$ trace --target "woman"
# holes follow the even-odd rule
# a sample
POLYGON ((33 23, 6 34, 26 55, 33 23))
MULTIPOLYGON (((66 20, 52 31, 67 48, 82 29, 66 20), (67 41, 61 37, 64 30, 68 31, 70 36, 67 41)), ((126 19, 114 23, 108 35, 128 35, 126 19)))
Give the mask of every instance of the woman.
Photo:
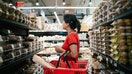
MULTIPOLYGON (((61 53, 67 51, 69 52, 67 56, 67 60, 70 61, 78 61, 78 56, 79 52, 80 44, 79 38, 77 32, 81 32, 80 31, 81 26, 79 21, 77 19, 75 15, 70 14, 66 14, 65 16, 64 14, 63 20, 63 24, 62 22, 63 28, 64 29, 66 30, 68 34, 62 46, 63 47, 57 46, 55 46, 55 48, 56 52, 61 53)), ((46 62, 38 56, 36 55, 33 56, 33 61, 37 63, 38 63, 44 67, 48 67, 51 68, 55 66, 50 66, 52 65, 48 66, 44 64, 49 64, 46 62)), ((64 60, 64 57, 62 57, 61 60, 64 60)))

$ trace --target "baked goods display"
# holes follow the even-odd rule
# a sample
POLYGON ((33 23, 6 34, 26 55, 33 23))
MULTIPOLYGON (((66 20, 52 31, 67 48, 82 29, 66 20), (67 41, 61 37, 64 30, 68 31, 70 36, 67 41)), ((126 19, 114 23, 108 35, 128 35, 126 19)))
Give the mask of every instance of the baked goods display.
MULTIPOLYGON (((45 47, 41 46, 43 45, 43 40, 41 40, 41 38, 30 35, 28 36, 17 36, 12 33, 11 33, 7 31, 9 33, 5 35, 6 34, 1 34, 0 37, 0 58, 1 56, 0 61, 0 63, 5 62, 11 61, 12 60, 16 58, 18 58, 24 55, 24 56, 28 54, 29 53, 33 52, 37 50, 39 50, 45 47)), ((6 32, 5 30, 4 32, 6 32)))
MULTIPOLYGON (((43 37, 39 37, 32 35, 27 36, 29 37, 25 37, 25 39, 22 44, 28 51, 29 53, 32 52, 33 52, 40 49, 44 49, 44 39, 41 38, 43 37)), ((25 50, 24 48, 23 51, 25 50)))
POLYGON ((33 64, 29 66, 25 71, 26 74, 44 74, 43 67, 37 64, 33 64))
POLYGON ((21 55, 21 51, 19 49, 24 47, 21 45, 22 39, 22 37, 20 36, 11 35, 10 33, 5 36, 3 35, 0 35, 0 54, 1 58, 3 61, 4 62, 12 60, 17 57, 21 55))
POLYGON ((6 3, 0 3, 0 17, 6 18, 12 20, 19 22, 20 22, 27 25, 28 26, 36 28, 37 28, 39 27, 35 24, 37 23, 35 15, 34 17, 32 16, 31 18, 30 16, 25 14, 21 11, 17 9, 11 7, 6 3))
POLYGON ((111 19, 124 12, 128 10, 132 9, 132 1, 130 0, 108 0, 110 1, 100 3, 99 6, 99 8, 94 11, 94 17, 93 15, 94 20, 93 18, 94 26, 95 26, 99 25, 104 22, 106 22, 110 19, 111 19))
MULTIPOLYGON (((109 71, 107 70, 103 70, 108 72, 106 74, 111 71, 112 74, 112 72, 119 73, 120 70, 126 73, 126 74, 131 72, 132 59, 131 55, 132 57, 132 21, 131 17, 132 1, 130 0, 110 0, 100 3, 99 8, 95 9, 93 17, 93 27, 89 32, 88 30, 90 45, 90 49, 94 51, 94 53, 95 53, 102 56, 105 61, 104 65, 109 68, 109 71), (124 65, 124 66, 120 68, 120 65, 124 65), (114 70, 110 70, 110 69, 114 68, 114 70), (130 12, 130 14, 127 13, 130 12), (127 68, 129 69, 126 69, 127 68)), ((95 73, 99 74, 99 70, 96 70, 97 67, 99 67, 99 61, 95 62, 97 63, 92 63, 95 68, 94 72, 92 73, 95 74, 95 73)), ((102 69, 101 71, 103 71, 102 69)), ((105 72, 103 73, 105 74, 105 72)))
POLYGON ((132 38, 132 34, 131 19, 119 19, 117 20, 116 20, 112 23, 110 27, 106 26, 102 26, 97 29, 98 30, 89 31, 90 47, 93 48, 98 51, 105 54, 110 56, 111 57, 115 60, 119 62, 120 63, 121 63, 125 64, 129 62, 130 64, 131 62, 131 57, 128 55, 131 55, 132 38))
POLYGON ((110 56, 115 60, 119 62, 119 63, 123 63, 124 64, 128 63, 132 64, 131 60, 131 56, 130 56, 132 53, 131 54, 132 48, 131 50, 132 42, 132 26, 131 28, 132 20, 130 19, 119 19, 115 21, 110 25, 114 26, 111 28, 110 29, 111 43, 110 47, 111 45, 111 51, 110 49, 111 53, 110 56))

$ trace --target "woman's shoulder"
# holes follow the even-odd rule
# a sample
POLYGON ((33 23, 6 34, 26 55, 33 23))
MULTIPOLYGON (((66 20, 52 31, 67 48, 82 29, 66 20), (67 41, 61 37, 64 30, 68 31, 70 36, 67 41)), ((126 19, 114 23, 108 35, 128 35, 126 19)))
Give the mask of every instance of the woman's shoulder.
POLYGON ((67 36, 71 37, 69 36, 74 36, 78 35, 77 32, 72 32, 67 36))
POLYGON ((68 35, 77 35, 79 33, 75 32, 72 32, 68 35))

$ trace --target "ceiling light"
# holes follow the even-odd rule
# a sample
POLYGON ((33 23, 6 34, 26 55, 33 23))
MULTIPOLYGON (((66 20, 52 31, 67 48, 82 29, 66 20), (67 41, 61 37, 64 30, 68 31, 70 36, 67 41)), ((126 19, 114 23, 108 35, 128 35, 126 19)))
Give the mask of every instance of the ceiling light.
POLYGON ((60 26, 61 25, 62 25, 60 21, 56 12, 54 12, 54 14, 60 26))
POLYGON ((39 4, 38 0, 36 2, 36 6, 39 6, 39 4))
POLYGON ((36 3, 37 7, 39 4, 37 1, 36 3))
POLYGON ((61 4, 65 5, 65 3, 66 5, 65 0, 63 0, 63 3, 61 4))
POLYGON ((63 2, 63 6, 64 5, 67 3, 63 2))
POLYGON ((92 4, 91 0, 89 1, 89 5, 93 5, 92 4))

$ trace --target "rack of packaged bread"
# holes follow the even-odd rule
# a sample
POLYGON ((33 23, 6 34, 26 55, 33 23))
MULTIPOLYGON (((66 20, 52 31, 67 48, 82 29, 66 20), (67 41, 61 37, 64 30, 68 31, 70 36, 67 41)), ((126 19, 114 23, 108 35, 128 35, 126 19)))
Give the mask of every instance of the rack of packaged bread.
POLYGON ((1 24, 0 29, 0 73, 13 73, 19 69, 23 63, 24 66, 24 62, 28 59, 31 58, 34 54, 39 52, 39 51, 44 48, 40 45, 43 43, 38 37, 30 36, 28 34, 29 32, 27 31, 31 30, 38 29, 38 26, 36 24, 36 19, 35 17, 31 17, 23 13, 19 10, 15 8, 10 6, 6 3, 0 3, 0 20, 1 24))
POLYGON ((107 2, 103 2, 99 5, 99 9, 95 10, 94 15, 94 21, 93 19, 94 24, 93 29, 92 29, 88 32, 89 36, 90 44, 90 49, 94 52, 101 56, 112 65, 119 69, 119 71, 127 74, 132 72, 132 53, 132 19, 131 17, 132 13, 132 6, 131 8, 132 1, 130 0, 111 0, 107 2))
POLYGON ((37 27, 36 22, 37 24, 36 19, 31 19, 36 17, 32 17, 27 15, 23 13, 22 12, 22 11, 10 6, 8 5, 10 4, 4 3, 0 3, 0 20, 1 24, 0 28, 4 28, 2 27, 9 29, 16 30, 14 32, 17 30, 19 34, 26 35, 27 35, 28 32, 24 30, 34 29, 38 29, 38 25, 37 27), (22 33, 19 33, 20 32, 22 33))
POLYGON ((94 23, 94 27, 98 27, 104 25, 108 25, 108 23, 112 23, 113 21, 121 18, 130 17, 132 13, 131 0, 122 0, 118 1, 118 0, 113 1, 115 0, 111 0, 107 2, 103 2, 99 4, 99 8, 97 8, 94 12, 93 19, 94 17, 93 21, 94 23))
POLYGON ((13 30, 5 29, 4 30, 0 30, 0 72, 3 73, 11 73, 9 72, 13 73, 19 69, 19 66, 28 59, 32 57, 32 55, 36 54, 37 53, 43 49, 43 47, 41 46, 43 42, 37 37, 29 35, 30 36, 26 36, 16 35, 11 31, 13 30))

